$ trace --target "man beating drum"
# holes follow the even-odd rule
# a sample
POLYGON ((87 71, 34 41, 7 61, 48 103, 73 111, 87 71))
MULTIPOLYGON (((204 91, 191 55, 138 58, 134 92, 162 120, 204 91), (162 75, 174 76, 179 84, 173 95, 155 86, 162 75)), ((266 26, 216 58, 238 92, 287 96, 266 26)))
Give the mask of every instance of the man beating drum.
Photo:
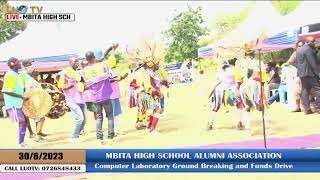
POLYGON ((5 108, 8 114, 10 119, 15 123, 19 123, 19 132, 18 143, 21 148, 26 147, 24 141, 27 125, 25 116, 22 110, 22 108, 23 100, 27 101, 29 98, 23 96, 24 92, 24 89, 23 84, 21 78, 19 74, 19 71, 22 67, 20 62, 17 58, 13 57, 11 57, 8 61, 9 71, 5 74, 4 78, 4 82, 3 86, 2 91, 4 95, 5 108))

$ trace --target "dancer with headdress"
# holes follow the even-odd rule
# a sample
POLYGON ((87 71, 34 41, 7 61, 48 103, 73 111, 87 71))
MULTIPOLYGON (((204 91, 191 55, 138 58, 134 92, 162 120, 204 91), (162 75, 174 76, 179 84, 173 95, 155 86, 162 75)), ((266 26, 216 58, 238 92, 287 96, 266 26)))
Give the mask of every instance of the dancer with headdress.
POLYGON ((251 123, 250 112, 255 109, 259 111, 264 110, 268 108, 266 92, 269 92, 267 88, 269 88, 265 84, 269 79, 265 66, 261 62, 261 72, 260 67, 259 60, 255 58, 254 50, 250 49, 247 49, 243 58, 236 62, 236 66, 235 77, 236 81, 240 86, 240 94, 243 105, 245 112, 245 121, 246 119, 245 128, 248 135, 252 135, 251 128, 251 123), (263 90, 261 93, 261 85, 263 90), (262 77, 259 77, 261 73, 262 77))
POLYGON ((148 122, 146 127, 148 132, 151 134, 158 134, 156 129, 159 119, 162 115, 164 111, 165 104, 164 103, 164 95, 161 89, 165 87, 165 88, 169 88, 168 80, 168 76, 166 71, 162 65, 160 65, 160 61, 163 59, 163 55, 161 47, 157 46, 156 42, 145 42, 144 47, 144 51, 137 49, 132 52, 128 52, 129 60, 134 62, 139 65, 143 67, 143 71, 141 82, 140 89, 137 93, 136 90, 137 85, 132 82, 137 82, 135 77, 131 82, 131 89, 135 91, 130 94, 137 94, 137 98, 129 98, 132 99, 136 99, 138 108, 138 116, 136 128, 141 130, 143 127, 143 121, 147 119, 148 122))

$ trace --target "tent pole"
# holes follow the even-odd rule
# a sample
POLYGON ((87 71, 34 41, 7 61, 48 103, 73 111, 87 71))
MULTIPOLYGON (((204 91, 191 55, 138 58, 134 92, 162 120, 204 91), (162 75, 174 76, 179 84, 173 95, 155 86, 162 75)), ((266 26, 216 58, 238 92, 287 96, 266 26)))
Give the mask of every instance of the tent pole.
POLYGON ((265 124, 265 118, 264 114, 265 116, 264 103, 263 85, 262 78, 262 71, 261 54, 261 49, 258 49, 259 62, 260 76, 260 82, 261 80, 260 84, 261 104, 262 116, 263 128, 264 144, 265 149, 267 149, 266 135, 265 124))

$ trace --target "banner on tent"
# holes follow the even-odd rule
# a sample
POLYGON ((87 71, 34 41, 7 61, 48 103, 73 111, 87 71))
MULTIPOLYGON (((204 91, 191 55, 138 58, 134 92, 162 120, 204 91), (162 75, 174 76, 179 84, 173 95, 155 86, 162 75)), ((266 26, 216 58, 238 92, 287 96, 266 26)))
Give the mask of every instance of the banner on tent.
POLYGON ((169 82, 169 84, 189 83, 193 82, 194 78, 194 68, 192 62, 184 62, 182 63, 175 64, 169 65, 168 64, 165 68, 168 74, 169 82))
POLYGON ((213 48, 211 47, 201 47, 203 48, 199 48, 198 51, 198 57, 205 58, 209 58, 213 56, 214 54, 213 48))

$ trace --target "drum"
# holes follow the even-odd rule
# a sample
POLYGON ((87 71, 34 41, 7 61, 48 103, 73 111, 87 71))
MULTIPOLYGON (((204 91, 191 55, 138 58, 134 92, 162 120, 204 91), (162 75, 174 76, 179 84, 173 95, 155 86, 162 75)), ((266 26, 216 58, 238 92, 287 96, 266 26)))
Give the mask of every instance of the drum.
POLYGON ((44 90, 40 88, 34 88, 25 93, 25 96, 30 98, 29 99, 29 100, 23 102, 22 109, 24 113, 27 117, 35 119, 35 118, 39 118, 43 117, 48 114, 51 108, 53 103, 51 98, 49 94, 44 90))
POLYGON ((51 119, 57 119, 61 117, 67 112, 69 111, 69 108, 67 107, 64 94, 55 86, 51 84, 47 83, 42 83, 41 86, 51 97, 52 103, 53 101, 52 106, 49 112, 46 116, 47 117, 51 119))

